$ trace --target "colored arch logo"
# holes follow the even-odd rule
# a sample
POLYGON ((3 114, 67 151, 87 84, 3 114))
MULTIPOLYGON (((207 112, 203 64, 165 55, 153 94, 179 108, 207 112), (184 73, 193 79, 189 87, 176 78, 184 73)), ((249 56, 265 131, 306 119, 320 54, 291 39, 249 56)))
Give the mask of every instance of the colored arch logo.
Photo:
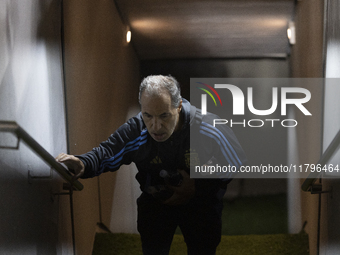
POLYGON ((200 89, 208 94, 213 100, 215 104, 216 107, 217 105, 214 95, 207 89, 209 89, 215 94, 219 101, 222 107, 222 102, 220 97, 216 90, 214 88, 207 84, 200 82, 198 82, 196 83, 201 84, 205 86, 207 88, 198 87, 196 88, 200 89))

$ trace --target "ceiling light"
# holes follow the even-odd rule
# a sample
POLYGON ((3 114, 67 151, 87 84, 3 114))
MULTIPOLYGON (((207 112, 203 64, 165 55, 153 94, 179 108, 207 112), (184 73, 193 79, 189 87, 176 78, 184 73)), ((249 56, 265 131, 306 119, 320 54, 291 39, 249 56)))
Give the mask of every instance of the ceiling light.
POLYGON ((288 23, 287 36, 289 40, 290 44, 294 45, 296 42, 295 27, 295 23, 291 21, 288 23))
POLYGON ((129 31, 131 30, 127 31, 126 36, 126 40, 128 44, 131 40, 131 31, 129 31))

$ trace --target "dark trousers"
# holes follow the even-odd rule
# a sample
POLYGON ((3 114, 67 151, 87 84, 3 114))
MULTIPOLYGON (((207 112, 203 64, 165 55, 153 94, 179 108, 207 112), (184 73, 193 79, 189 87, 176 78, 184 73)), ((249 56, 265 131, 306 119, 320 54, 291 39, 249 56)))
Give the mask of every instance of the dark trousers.
POLYGON ((194 199, 187 204, 182 206, 170 206, 164 205, 155 199, 150 195, 144 193, 137 199, 138 209, 138 230, 141 236, 142 246, 144 255, 168 255, 175 231, 178 225, 183 233, 184 239, 186 243, 189 255, 215 255, 217 247, 221 239, 221 216, 223 205, 222 201, 215 203, 201 203, 198 199, 194 199))

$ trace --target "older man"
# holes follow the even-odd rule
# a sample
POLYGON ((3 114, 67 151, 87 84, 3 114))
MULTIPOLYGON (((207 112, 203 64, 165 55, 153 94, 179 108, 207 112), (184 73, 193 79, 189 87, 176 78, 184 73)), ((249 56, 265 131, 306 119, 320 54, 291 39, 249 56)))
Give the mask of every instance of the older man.
POLYGON ((172 76, 147 76, 140 85, 139 100, 141 107, 141 112, 136 116, 130 119, 113 133, 108 139, 90 152, 77 156, 69 155, 62 153, 56 159, 60 162, 64 163, 75 172, 75 178, 90 178, 108 171, 117 171, 122 164, 135 163, 138 169, 137 178, 143 194, 137 199, 138 209, 138 230, 141 235, 143 254, 150 255, 159 255, 168 254, 175 230, 179 226, 183 234, 188 250, 188 254, 201 255, 215 254, 216 250, 221 238, 221 224, 222 198, 226 188, 226 184, 232 179, 190 179, 190 153, 195 152, 203 164, 212 157, 222 164, 241 166, 246 160, 244 153, 232 131, 226 127, 216 128, 209 124, 212 120, 212 114, 202 116, 196 108, 191 106, 189 102, 181 97, 179 84, 172 76), (195 148, 190 148, 190 129, 203 137, 195 143, 195 148), (200 132, 200 127, 205 125, 204 132, 200 132), (230 157, 234 159, 231 163, 230 157))

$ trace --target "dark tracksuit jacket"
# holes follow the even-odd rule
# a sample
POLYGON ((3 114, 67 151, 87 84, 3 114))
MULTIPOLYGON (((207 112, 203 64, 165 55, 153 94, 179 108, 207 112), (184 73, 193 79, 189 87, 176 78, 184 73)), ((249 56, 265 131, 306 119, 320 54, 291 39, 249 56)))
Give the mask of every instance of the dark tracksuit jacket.
MULTIPOLYGON (((211 157, 215 157, 219 165, 234 166, 238 168, 246 162, 246 157, 240 145, 231 129, 225 125, 212 126, 213 119, 219 117, 213 114, 201 115, 199 110, 195 110, 187 100, 183 99, 182 115, 184 122, 182 129, 173 133, 169 139, 163 142, 156 142, 149 134, 143 121, 141 112, 130 119, 113 133, 109 138, 91 151, 82 155, 76 156, 82 160, 85 166, 85 172, 82 178, 90 178, 101 174, 108 171, 117 171, 122 164, 136 163, 138 171, 136 177, 143 192, 148 192, 149 186, 155 186, 164 184, 164 180, 158 173, 163 169, 171 172, 175 172, 179 169, 183 169, 190 173, 190 158, 195 160, 194 164, 204 165, 211 157), (190 144, 190 132, 195 138, 190 144)), ((228 174, 216 179, 195 179, 196 193, 195 197, 205 202, 213 202, 221 192, 221 188, 225 190, 227 183, 231 180, 232 176, 228 174)))

